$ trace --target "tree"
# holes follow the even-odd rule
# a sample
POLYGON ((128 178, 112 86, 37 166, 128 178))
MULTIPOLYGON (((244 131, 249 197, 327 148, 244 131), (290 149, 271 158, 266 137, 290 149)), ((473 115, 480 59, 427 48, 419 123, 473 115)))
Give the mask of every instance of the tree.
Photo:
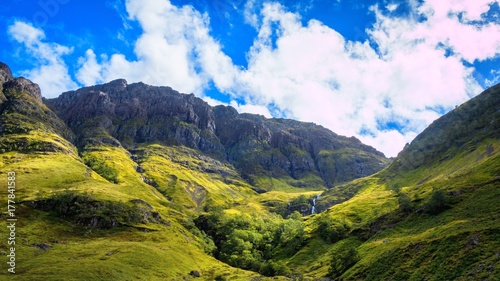
POLYGON ((335 278, 339 277, 350 268, 356 264, 360 259, 359 255, 354 247, 350 247, 348 248, 344 248, 339 251, 334 253, 330 263, 330 268, 328 274, 330 277, 335 278))
POLYGON ((445 195, 443 191, 441 190, 434 189, 429 200, 425 203, 423 207, 424 211, 432 215, 436 215, 445 210, 448 208, 448 200, 445 195))
POLYGON ((413 209, 413 207, 410 199, 409 196, 403 193, 399 193, 398 198, 399 210, 403 213, 405 214, 409 214, 413 209))
POLYGON ((327 242, 334 243, 346 237, 349 229, 346 224, 337 220, 332 220, 329 216, 325 215, 318 220, 318 233, 320 237, 327 242))

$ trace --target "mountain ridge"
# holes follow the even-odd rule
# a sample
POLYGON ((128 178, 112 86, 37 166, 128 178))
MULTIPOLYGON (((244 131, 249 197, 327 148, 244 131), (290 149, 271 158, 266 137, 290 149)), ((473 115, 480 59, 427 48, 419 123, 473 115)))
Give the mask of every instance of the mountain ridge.
MULTIPOLYGON (((316 186, 330 187, 335 184, 371 174, 385 167, 389 162, 382 153, 373 148, 363 144, 358 139, 340 136, 323 127, 314 124, 282 119, 268 119, 258 115, 237 113, 233 107, 218 106, 212 107, 192 94, 181 94, 169 87, 159 87, 138 83, 128 84, 123 78, 105 84, 88 87, 64 93, 60 97, 43 101, 61 117, 76 134, 76 145, 80 147, 100 141, 111 145, 132 148, 137 144, 143 143, 160 142, 169 145, 182 145, 199 150, 220 160, 228 161, 236 167, 244 177, 252 183, 263 185, 267 178, 284 178, 290 181, 307 179, 308 183, 314 182, 316 186), (350 153, 341 153, 341 149, 347 149, 350 153)), ((273 188, 265 185, 264 189, 273 188)))
MULTIPOLYGON (((16 172, 16 264, 16 280, 41 280, 62 278, 68 280, 308 280, 496 280, 500 275, 500 208, 498 204, 500 176, 500 85, 490 88, 437 120, 402 151, 389 166, 373 174, 346 182, 335 182, 325 191, 329 176, 337 177, 335 166, 338 159, 376 158, 377 154, 354 139, 343 137, 314 124, 282 119, 270 119, 250 114, 238 114, 234 108, 220 106, 212 108, 196 101, 195 95, 161 94, 161 88, 138 83, 131 86, 137 98, 147 87, 158 98, 148 108, 135 105, 133 93, 128 93, 130 103, 117 103, 113 95, 126 94, 127 82, 122 80, 69 93, 66 101, 60 101, 58 116, 53 102, 40 99, 37 85, 23 78, 14 78, 6 66, 0 65, 0 184, 7 186, 8 172, 16 172), (153 136, 165 136, 164 141, 142 142, 153 136), (181 141, 191 141, 199 137, 192 149, 181 141), (198 145, 205 138, 203 145, 209 152, 200 151, 198 145), (171 124, 162 135, 163 123, 171 124), (162 96, 169 104, 160 102, 162 96)), ((351 178, 362 165, 348 165, 351 178)), ((8 253, 7 243, 0 243, 0 252, 8 253)), ((0 208, 7 211, 6 200, 0 200, 0 208)), ((4 188, 0 193, 5 198, 9 195, 4 188)), ((10 235, 4 227, 0 234, 10 235)))

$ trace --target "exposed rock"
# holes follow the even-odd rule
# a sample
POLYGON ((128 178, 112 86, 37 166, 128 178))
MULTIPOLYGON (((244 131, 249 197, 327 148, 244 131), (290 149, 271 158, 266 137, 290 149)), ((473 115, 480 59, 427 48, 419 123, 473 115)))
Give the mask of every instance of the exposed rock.
POLYGON ((189 274, 194 277, 200 277, 201 276, 199 272, 196 270, 192 270, 189 274))
MULTIPOLYGON (((198 150, 218 161, 232 164, 249 183, 259 182, 260 178, 272 177, 285 179, 295 187, 330 186, 374 173, 384 168, 388 162, 383 154, 353 138, 342 137, 316 124, 283 119, 269 119, 255 114, 240 114, 232 107, 220 106, 212 107, 192 94, 181 94, 168 87, 155 87, 140 83, 129 84, 123 79, 115 80, 107 84, 89 87, 64 93, 56 99, 42 99, 39 86, 24 78, 14 78, 6 65, 0 63, 0 82, 3 82, 0 98, 0 112, 15 112, 20 115, 2 115, 0 122, 0 134, 26 134, 35 129, 41 131, 59 134, 81 148, 104 145, 134 149, 138 144, 159 142, 165 145, 181 145, 198 150)), ((6 140, 0 149, 4 151, 17 150, 23 151, 40 150, 59 151, 56 144, 53 148, 49 144, 17 143, 12 145, 6 140)), ((225 174, 225 169, 214 169, 214 165, 196 167, 207 172, 225 174)), ((145 182, 154 186, 154 182, 144 177, 145 182)), ((258 186, 264 191, 271 186, 258 186)), ((137 172, 144 172, 139 165, 137 172)))
POLYGON ((42 101, 42 98, 41 91, 38 85, 23 77, 19 77, 19 78, 12 79, 4 83, 3 87, 7 90, 7 89, 14 88, 15 90, 22 91, 30 95, 39 101, 42 101))
MULTIPOLYGON (((56 133, 70 141, 74 138, 70 130, 60 118, 43 104, 40 89, 38 85, 24 78, 13 78, 7 66, 0 64, 0 81, 4 84, 0 84, 0 132, 3 136, 18 134, 28 134, 32 131, 44 133, 56 133)), ((38 151, 65 149, 64 147, 51 149, 55 144, 46 143, 42 145, 30 143, 18 144, 16 146, 29 147, 28 150, 40 150, 38 151)), ((5 147, 8 140, 1 140, 5 147)))
POLYGON ((282 119, 268 119, 260 115, 248 114, 240 114, 232 107, 220 106, 212 107, 192 94, 188 95, 180 94, 168 87, 154 87, 141 83, 127 84, 125 80, 116 80, 107 84, 83 88, 76 91, 64 93, 58 98, 45 101, 48 105, 62 117, 77 136, 77 145, 81 147, 90 144, 106 144, 131 148, 140 143, 160 142, 169 145, 182 145, 199 150, 223 161, 229 160, 249 183, 262 177, 288 178, 297 180, 310 179, 303 182, 294 182, 293 186, 304 187, 312 184, 330 186, 374 173, 384 168, 388 161, 383 154, 353 138, 340 136, 323 127, 314 124, 282 119))
POLYGON ((35 247, 41 250, 46 251, 53 247, 53 246, 50 245, 46 243, 42 243, 38 244, 39 243, 34 243, 29 246, 31 246, 35 247))
POLYGON ((3 83, 13 79, 13 77, 10 68, 5 64, 1 62, 0 63, 0 85, 3 84, 3 83))

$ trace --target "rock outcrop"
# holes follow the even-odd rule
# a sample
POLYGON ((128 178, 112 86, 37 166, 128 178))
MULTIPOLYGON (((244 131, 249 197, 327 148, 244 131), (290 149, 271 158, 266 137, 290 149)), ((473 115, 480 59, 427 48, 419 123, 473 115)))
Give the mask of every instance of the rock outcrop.
POLYGON ((357 139, 340 136, 323 127, 314 124, 282 119, 268 119, 260 115, 248 114, 239 114, 233 107, 221 106, 212 107, 192 94, 181 94, 171 88, 150 86, 143 83, 127 84, 126 80, 120 79, 103 85, 88 87, 65 93, 55 99, 45 100, 46 104, 63 119, 76 135, 75 144, 82 149, 87 145, 106 144, 133 149, 137 144, 157 142, 169 145, 182 145, 199 150, 208 155, 220 160, 228 161, 235 166, 245 179, 252 183, 262 178, 287 178, 296 187, 304 187, 312 184, 330 186, 374 173, 385 167, 388 162, 384 155, 373 148, 363 144, 357 139))

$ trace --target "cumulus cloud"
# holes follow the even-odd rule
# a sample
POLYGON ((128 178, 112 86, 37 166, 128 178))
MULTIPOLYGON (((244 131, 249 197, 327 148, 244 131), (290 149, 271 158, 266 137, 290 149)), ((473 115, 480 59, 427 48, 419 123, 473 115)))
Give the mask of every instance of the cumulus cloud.
POLYGON ((241 104, 233 100, 234 101, 231 101, 229 105, 233 107, 240 113, 250 113, 255 114, 262 115, 267 118, 271 118, 273 117, 271 113, 267 107, 266 106, 250 104, 241 104))
MULTIPOLYGON (((343 35, 319 21, 313 19, 304 24, 298 12, 291 12, 279 3, 256 0, 247 0, 242 15, 247 23, 257 29, 257 35, 247 55, 247 68, 238 67, 222 50, 221 44, 210 35, 210 17, 188 5, 178 7, 165 0, 127 0, 125 20, 138 22, 144 32, 132 43, 134 56, 125 57, 122 53, 98 54, 90 49, 80 58, 75 77, 80 84, 91 85, 121 78, 134 82, 142 81, 154 85, 167 85, 182 92, 197 94, 212 105, 224 104, 207 96, 204 91, 213 86, 233 99, 228 103, 239 111, 271 116, 289 117, 318 123, 341 135, 354 136, 384 152, 388 156, 394 156, 431 122, 455 106, 480 93, 482 89, 474 77, 472 63, 497 58, 500 53, 500 25, 484 20, 484 15, 496 0, 450 1, 428 0, 424 2, 410 1, 410 14, 403 17, 394 12, 399 8, 398 4, 388 4, 383 10, 374 5, 369 11, 375 15, 376 22, 364 31, 369 37, 363 42, 346 40, 343 35)), ((44 32, 24 23, 17 23, 8 30, 12 37, 25 45, 31 54, 40 60, 41 67, 28 72, 30 78, 40 79, 42 89, 62 90, 74 87, 61 56, 72 52, 68 47, 43 42, 44 32)), ((487 85, 498 82, 500 73, 498 69, 491 71, 491 79, 486 81, 487 85)))
POLYGON ((480 21, 483 14, 487 12, 492 4, 499 0, 453 1, 449 3, 445 1, 433 0, 427 0, 417 11, 429 18, 427 21, 418 25, 410 36, 423 38, 431 44, 436 44, 440 43, 450 48, 462 58, 472 64, 476 60, 483 60, 491 58, 500 53, 500 25, 493 23, 475 23, 472 21, 480 21), (458 16, 462 14, 462 21, 458 16))
POLYGON ((248 68, 243 71, 235 84, 239 88, 238 95, 250 104, 265 106, 272 104, 289 113, 291 117, 321 124, 340 134, 356 136, 390 156, 395 156, 402 148, 435 119, 452 108, 479 93, 482 89, 472 75, 474 68, 464 65, 463 60, 471 61, 489 59, 499 54, 500 36, 490 36, 497 33, 499 26, 492 23, 479 25, 461 21, 457 15, 464 12, 470 19, 476 19, 488 9, 483 8, 478 10, 465 4, 447 6, 438 1, 428 1, 420 6, 416 5, 413 16, 403 18, 385 15, 375 6, 372 10, 376 17, 376 23, 366 31, 371 41, 361 42, 347 41, 342 35, 314 19, 303 25, 299 15, 288 11, 279 3, 265 3, 256 20, 255 13, 246 12, 247 20, 254 25, 258 23, 258 35, 248 55, 248 68), (480 48, 466 36, 476 39, 483 44, 480 48), (422 14, 428 18, 424 21, 418 20, 422 14))
POLYGON ((54 43, 50 43, 44 42, 45 36, 44 32, 28 23, 20 21, 17 21, 8 28, 8 32, 11 37, 19 43, 23 44, 28 55, 32 57, 36 60, 36 68, 24 71, 21 74, 39 85, 45 97, 57 97, 64 91, 73 89, 78 86, 72 79, 68 72, 68 68, 63 59, 63 56, 71 53, 73 49, 54 43))
POLYGON ((221 50, 221 46, 209 34, 210 29, 208 16, 197 11, 191 6, 176 7, 168 1, 158 0, 141 1, 137 0, 127 0, 126 5, 129 20, 138 21, 144 33, 138 38, 134 45, 135 60, 128 60, 121 54, 113 54, 109 59, 105 56, 98 62, 92 50, 87 51, 86 56, 82 59, 82 67, 77 76, 80 82, 86 85, 90 85, 120 78, 124 78, 132 82, 140 81, 154 85, 168 85, 179 91, 201 95, 211 80, 216 88, 227 89, 232 86, 238 73, 237 67, 233 65, 231 58, 224 54, 221 50))

